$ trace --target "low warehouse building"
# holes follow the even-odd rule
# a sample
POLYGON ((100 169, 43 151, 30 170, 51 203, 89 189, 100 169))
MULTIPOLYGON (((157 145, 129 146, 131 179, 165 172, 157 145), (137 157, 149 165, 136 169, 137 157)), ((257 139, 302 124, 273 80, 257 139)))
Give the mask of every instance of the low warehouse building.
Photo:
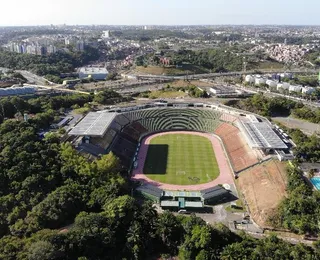
POLYGON ((84 68, 80 68, 79 73, 79 78, 82 79, 86 78, 90 78, 90 77, 96 80, 105 80, 108 75, 108 72, 106 68, 96 67, 82 67, 84 68))

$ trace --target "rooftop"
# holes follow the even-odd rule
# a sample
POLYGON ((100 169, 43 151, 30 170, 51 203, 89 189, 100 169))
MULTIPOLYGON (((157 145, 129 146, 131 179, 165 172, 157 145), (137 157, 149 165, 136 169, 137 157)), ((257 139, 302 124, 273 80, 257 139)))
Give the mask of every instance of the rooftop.
POLYGON ((275 149, 287 149, 288 147, 274 131, 271 126, 271 125, 265 122, 243 122, 244 121, 241 122, 249 141, 249 145, 253 148, 275 149))
POLYGON ((212 187, 201 191, 201 194, 204 199, 210 199, 215 198, 215 197, 229 194, 229 191, 224 188, 221 186, 217 185, 217 186, 212 187))
POLYGON ((164 191, 154 186, 149 184, 145 184, 145 185, 138 187, 135 189, 141 192, 147 193, 158 198, 160 198, 162 196, 163 192, 164 191))
POLYGON ((191 198, 197 197, 201 197, 201 193, 196 191, 164 191, 164 195, 162 196, 167 197, 193 197, 191 198))
POLYGON ((102 67, 83 67, 81 68, 80 68, 79 72, 82 73, 86 74, 90 73, 99 74, 108 74, 108 72, 106 68, 102 67))
POLYGON ((108 128, 114 119, 117 115, 117 113, 109 113, 103 112, 105 113, 97 112, 90 112, 69 132, 69 135, 80 136, 94 136, 103 137, 106 132, 108 128))

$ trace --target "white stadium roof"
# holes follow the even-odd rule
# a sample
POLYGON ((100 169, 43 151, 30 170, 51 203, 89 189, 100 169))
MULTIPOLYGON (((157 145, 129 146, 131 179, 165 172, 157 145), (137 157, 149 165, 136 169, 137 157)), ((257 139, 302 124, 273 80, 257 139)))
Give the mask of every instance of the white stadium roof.
POLYGON ((253 148, 275 149, 287 149, 288 147, 274 131, 270 125, 271 124, 269 124, 265 122, 243 122, 242 120, 242 125, 249 140, 249 145, 253 148))
POLYGON ((80 136, 97 136, 102 137, 106 132, 109 126, 117 115, 117 113, 113 113, 105 112, 104 113, 98 112, 89 112, 69 133, 69 135, 80 136))

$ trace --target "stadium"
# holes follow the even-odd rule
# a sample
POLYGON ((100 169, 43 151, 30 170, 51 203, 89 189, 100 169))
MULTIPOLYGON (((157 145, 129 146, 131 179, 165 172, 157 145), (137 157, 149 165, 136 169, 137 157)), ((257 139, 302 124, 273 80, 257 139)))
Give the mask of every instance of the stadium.
POLYGON ((215 104, 193 103, 178 103, 162 101, 136 106, 115 108, 108 110, 96 112, 91 112, 86 116, 70 131, 69 135, 74 137, 74 144, 81 153, 95 157, 112 152, 119 157, 123 165, 128 168, 132 180, 138 184, 136 190, 140 194, 160 204, 162 208, 181 209, 202 208, 207 204, 219 203, 238 195, 233 181, 243 171, 276 157, 280 160, 292 159, 291 144, 284 134, 282 130, 272 125, 268 120, 246 112, 215 104))

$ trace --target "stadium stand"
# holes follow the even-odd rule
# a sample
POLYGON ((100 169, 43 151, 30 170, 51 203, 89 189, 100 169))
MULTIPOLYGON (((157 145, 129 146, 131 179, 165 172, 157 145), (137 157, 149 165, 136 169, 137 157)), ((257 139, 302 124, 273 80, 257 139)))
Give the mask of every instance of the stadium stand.
POLYGON ((184 129, 193 130, 207 132, 213 132, 219 126, 220 122, 215 120, 211 120, 194 117, 171 116, 169 117, 164 117, 152 118, 142 119, 140 122, 143 127, 148 130, 148 132, 164 130, 184 129))
POLYGON ((104 149, 107 150, 110 145, 112 142, 117 133, 114 129, 109 129, 103 137, 92 137, 90 138, 90 142, 95 145, 99 146, 104 149))
POLYGON ((149 184, 144 184, 146 185, 140 186, 135 190, 137 191, 142 195, 145 197, 150 199, 156 202, 159 202, 161 197, 162 196, 164 191, 154 186, 149 184))
POLYGON ((128 112, 123 113, 124 116, 128 118, 131 122, 147 118, 164 117, 176 116, 191 117, 200 117, 205 118, 212 119, 216 120, 220 118, 221 114, 221 113, 215 110, 207 109, 180 108, 179 107, 175 108, 157 108, 140 110, 128 112))
POLYGON ((147 133, 165 130, 192 130, 196 131, 209 132, 213 133, 216 129, 220 127, 222 118, 225 122, 234 120, 234 116, 222 117, 223 113, 209 107, 201 108, 191 107, 186 104, 179 104, 168 107, 161 107, 147 106, 137 109, 135 107, 118 109, 112 110, 116 112, 103 111, 103 112, 90 113, 77 125, 73 129, 69 134, 79 136, 84 136, 92 145, 99 146, 107 152, 112 151, 123 160, 125 165, 129 165, 134 156, 140 137, 147 133))
MULTIPOLYGON (((212 132, 218 127, 220 123, 219 120, 221 113, 215 110, 205 109, 179 108, 160 108, 156 109, 148 109, 137 111, 133 111, 124 113, 124 116, 134 122, 139 122, 141 126, 143 126, 144 130, 142 133, 162 130, 185 129, 212 132)), ((136 140, 137 138, 134 131, 128 127, 125 131, 127 133, 132 132, 136 140)))
POLYGON ((146 184, 142 186, 139 186, 136 190, 147 198, 160 202, 160 206, 165 209, 182 209, 203 208, 205 204, 209 205, 220 201, 228 199, 232 197, 232 193, 221 186, 216 186, 203 190, 199 191, 174 191, 162 190, 150 184, 146 184))
POLYGON ((226 122, 230 122, 232 123, 236 121, 237 119, 237 117, 230 114, 223 113, 220 118, 220 120, 226 122))
POLYGON ((142 126, 139 122, 135 122, 123 128, 122 132, 130 136, 136 141, 138 141, 141 135, 147 132, 148 132, 148 130, 142 126))
POLYGON ((215 134, 219 136, 223 142, 226 150, 228 154, 233 169, 236 173, 242 170, 247 168, 252 165, 257 164, 258 160, 255 154, 249 147, 246 142, 242 141, 240 130, 236 127, 226 123, 222 123, 215 131, 215 134))
POLYGON ((133 158, 136 151, 137 143, 133 142, 126 137, 126 136, 121 133, 119 134, 118 134, 112 146, 111 151, 121 159, 123 164, 126 166, 130 166, 132 158, 133 158))
POLYGON ((130 120, 128 118, 121 114, 120 114, 116 116, 114 120, 114 122, 118 124, 120 127, 121 128, 126 125, 130 123, 130 120))
POLYGON ((89 143, 81 143, 77 148, 78 151, 81 152, 85 152, 90 154, 96 157, 100 156, 101 155, 106 154, 106 151, 99 146, 89 143))

